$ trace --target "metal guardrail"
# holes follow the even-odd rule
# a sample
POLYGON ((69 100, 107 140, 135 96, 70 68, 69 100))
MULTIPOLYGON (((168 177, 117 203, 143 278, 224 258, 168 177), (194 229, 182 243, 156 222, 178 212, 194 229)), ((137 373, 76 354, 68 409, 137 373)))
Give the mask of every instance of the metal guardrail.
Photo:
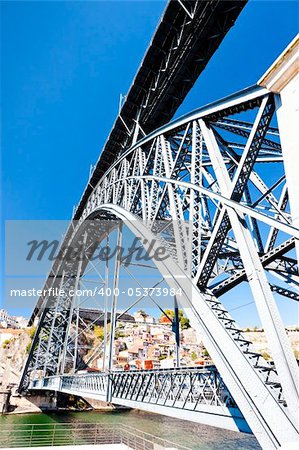
POLYGON ((118 399, 123 400, 131 400, 144 403, 159 404, 190 410, 197 410, 202 405, 207 405, 237 407, 225 385, 219 373, 214 366, 202 369, 182 368, 139 371, 117 371, 109 373, 95 373, 75 375, 60 375, 31 381, 30 389, 47 389, 59 391, 86 393, 90 392, 106 397, 109 382, 111 385, 111 401, 118 399))
POLYGON ((0 429, 0 448, 34 447, 45 446, 64 446, 123 444, 134 450, 162 450, 168 448, 179 450, 192 450, 186 446, 178 445, 165 439, 160 438, 151 434, 124 424, 75 423, 57 423, 53 424, 14 424, 0 429))

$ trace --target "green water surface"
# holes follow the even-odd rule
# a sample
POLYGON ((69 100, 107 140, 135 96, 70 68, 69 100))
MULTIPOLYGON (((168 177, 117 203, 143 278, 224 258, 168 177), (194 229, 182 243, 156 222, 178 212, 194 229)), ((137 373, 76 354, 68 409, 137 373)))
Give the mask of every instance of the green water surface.
POLYGON ((111 424, 118 423, 131 426, 141 430, 171 441, 177 444, 200 450, 260 450, 260 446, 252 435, 224 430, 208 426, 171 418, 165 416, 134 410, 124 410, 126 411, 104 412, 68 412, 8 415, 0 416, 0 428, 13 424, 39 424, 69 422, 73 423, 77 422, 111 424))

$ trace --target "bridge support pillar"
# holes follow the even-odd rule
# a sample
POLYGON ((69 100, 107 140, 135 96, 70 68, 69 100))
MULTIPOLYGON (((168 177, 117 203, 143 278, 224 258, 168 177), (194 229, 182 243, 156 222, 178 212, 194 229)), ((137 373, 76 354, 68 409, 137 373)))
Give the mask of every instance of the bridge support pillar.
MULTIPOLYGON (((106 401, 110 403, 112 399, 112 381, 111 372, 113 369, 114 347, 114 343, 115 333, 117 318, 117 304, 118 296, 116 293, 118 289, 119 277, 121 263, 120 259, 122 258, 118 252, 115 256, 115 266, 113 287, 112 296, 111 312, 110 321, 110 333, 109 354, 108 369, 109 373, 107 391, 107 396, 106 401)), ((118 230, 117 240, 117 244, 116 248, 121 250, 122 242, 122 224, 120 224, 118 230)))
POLYGON ((0 414, 4 414, 8 412, 10 403, 11 390, 9 389, 4 389, 0 390, 0 414))
MULTIPOLYGON (((277 94, 276 100, 277 116, 282 148, 289 198, 293 221, 293 225, 299 228, 299 182, 298 171, 299 163, 298 140, 299 134, 298 130, 299 116, 299 106, 298 102, 299 96, 299 36, 298 34, 257 83, 277 94)), ((299 243, 296 239, 296 245, 297 257, 299 261, 299 243)))
POLYGON ((179 311, 178 304, 176 296, 174 298, 174 313, 173 332, 175 333, 175 337, 176 347, 175 345, 176 351, 176 356, 175 354, 176 360, 176 368, 180 367, 180 328, 179 315, 179 311))

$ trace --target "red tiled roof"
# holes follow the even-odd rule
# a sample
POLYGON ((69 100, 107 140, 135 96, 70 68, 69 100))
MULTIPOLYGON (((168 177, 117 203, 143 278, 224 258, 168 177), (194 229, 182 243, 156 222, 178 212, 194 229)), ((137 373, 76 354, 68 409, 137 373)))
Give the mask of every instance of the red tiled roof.
POLYGON ((170 319, 168 317, 164 316, 162 316, 159 320, 160 323, 169 324, 171 324, 172 323, 170 319))

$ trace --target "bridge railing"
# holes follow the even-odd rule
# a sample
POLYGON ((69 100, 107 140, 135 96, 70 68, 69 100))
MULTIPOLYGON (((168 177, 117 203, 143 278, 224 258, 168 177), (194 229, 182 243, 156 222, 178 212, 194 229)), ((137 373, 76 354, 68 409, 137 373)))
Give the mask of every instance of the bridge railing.
POLYGON ((147 450, 162 449, 171 448, 179 450, 191 450, 184 446, 179 445, 151 434, 124 424, 74 423, 52 423, 50 424, 21 424, 2 427, 0 431, 0 448, 38 447, 67 445, 71 446, 76 445, 102 445, 104 449, 107 445, 118 444, 123 444, 132 449, 136 450, 140 449, 147 450))
POLYGON ((195 410, 200 405, 236 407, 235 402, 223 382, 218 371, 213 367, 200 369, 192 368, 122 371, 116 371, 108 373, 100 373, 54 376, 32 381, 31 389, 48 389, 58 391, 77 392, 82 394, 87 393, 106 397, 108 390, 110 390, 110 401, 122 400, 155 404, 179 408, 195 410))
POLYGON ((161 370, 153 371, 117 372, 113 374, 112 385, 112 398, 132 401, 136 402, 149 403, 178 408, 196 410, 199 405, 226 406, 236 406, 230 394, 216 369, 189 369, 183 369, 161 370))
POLYGON ((61 388, 69 390, 76 390, 81 391, 79 390, 87 391, 98 392, 104 395, 107 391, 108 385, 108 375, 105 373, 101 374, 90 374, 75 376, 61 376, 61 388))

